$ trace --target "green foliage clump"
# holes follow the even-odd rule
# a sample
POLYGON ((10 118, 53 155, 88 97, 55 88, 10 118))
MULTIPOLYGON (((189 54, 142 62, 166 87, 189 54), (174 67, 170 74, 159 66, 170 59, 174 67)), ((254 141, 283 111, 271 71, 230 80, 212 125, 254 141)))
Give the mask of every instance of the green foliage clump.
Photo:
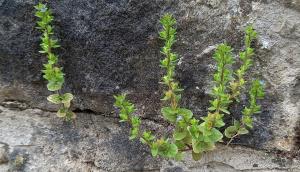
POLYGON ((60 47, 58 40, 53 38, 54 33, 53 26, 51 25, 54 18, 51 11, 46 4, 39 3, 39 4, 35 6, 36 11, 35 16, 40 20, 37 22, 38 28, 42 33, 41 39, 42 43, 40 45, 41 49, 39 52, 46 55, 48 59, 47 63, 44 66, 43 72, 43 76, 48 82, 47 87, 49 91, 55 92, 55 94, 48 96, 47 100, 55 104, 58 104, 60 107, 57 113, 57 116, 63 118, 68 121, 75 118, 75 114, 70 109, 71 102, 74 96, 70 93, 61 94, 60 91, 64 83, 64 74, 61 67, 58 66, 58 56, 52 51, 55 49, 60 47))
MULTIPOLYGON (((127 100, 125 93, 114 97, 116 100, 115 105, 120 111, 121 122, 127 122, 132 126, 130 134, 130 139, 134 139, 139 138, 141 142, 149 146, 153 156, 160 156, 168 158, 172 158, 179 160, 183 157, 183 153, 187 151, 192 151, 192 156, 194 160, 199 160, 204 152, 210 151, 214 149, 217 142, 223 142, 223 132, 225 124, 223 120, 224 115, 230 115, 229 105, 234 102, 239 102, 239 98, 245 89, 246 83, 244 76, 252 64, 252 57, 255 51, 251 47, 251 42, 255 39, 257 34, 251 26, 246 27, 245 42, 245 50, 240 53, 241 66, 235 71, 232 70, 232 66, 235 62, 233 57, 232 48, 226 44, 220 44, 217 48, 213 57, 217 64, 217 69, 213 77, 215 83, 212 89, 211 94, 212 99, 206 116, 199 119, 195 118, 191 110, 180 107, 179 103, 183 89, 180 88, 179 84, 175 79, 175 70, 178 60, 178 55, 172 52, 172 47, 176 40, 176 29, 175 27, 176 21, 171 14, 165 14, 160 21, 164 29, 159 33, 160 37, 164 42, 164 46, 161 51, 165 58, 161 62, 161 67, 165 70, 165 74, 162 78, 162 84, 166 87, 162 100, 165 106, 161 107, 161 113, 166 120, 174 126, 173 134, 171 138, 164 137, 158 138, 149 131, 142 132, 140 129, 141 122, 140 118, 134 115, 136 109, 132 103, 127 100)), ((229 139, 228 144, 238 135, 247 134, 249 129, 253 127, 253 122, 252 115, 260 112, 260 107, 257 103, 257 99, 262 99, 264 96, 263 85, 258 79, 252 81, 249 93, 250 101, 249 105, 245 107, 242 112, 242 118, 239 120, 235 120, 233 125, 226 128, 224 134, 229 139)))

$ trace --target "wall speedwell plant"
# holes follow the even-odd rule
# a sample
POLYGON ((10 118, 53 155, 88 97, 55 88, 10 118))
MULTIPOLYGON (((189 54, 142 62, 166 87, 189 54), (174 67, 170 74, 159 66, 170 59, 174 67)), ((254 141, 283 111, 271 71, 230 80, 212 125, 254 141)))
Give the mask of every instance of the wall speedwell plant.
POLYGON ((213 77, 214 81, 214 85, 211 92, 212 98, 208 112, 206 116, 199 119, 195 118, 191 110, 180 107, 179 103, 183 89, 179 88, 179 83, 175 81, 174 77, 175 73, 175 69, 178 60, 178 56, 172 52, 172 47, 176 39, 176 29, 175 27, 176 21, 170 14, 166 14, 161 18, 160 22, 163 28, 159 34, 161 39, 164 40, 164 46, 161 51, 165 58, 161 62, 161 67, 165 70, 165 74, 162 78, 162 84, 166 87, 162 100, 167 106, 161 108, 161 113, 165 119, 174 126, 172 137, 167 137, 157 138, 154 134, 149 131, 142 132, 140 129, 141 122, 140 118, 134 115, 136 109, 134 105, 126 99, 126 94, 115 96, 115 105, 120 111, 121 122, 128 122, 131 126, 130 139, 134 139, 139 138, 141 142, 149 146, 154 157, 158 155, 164 157, 179 160, 183 157, 183 153, 187 151, 191 151, 194 160, 199 160, 203 153, 214 149, 217 142, 222 142, 224 137, 222 131, 224 131, 224 135, 229 139, 228 144, 236 137, 243 134, 247 134, 249 129, 253 127, 252 115, 260 112, 260 107, 257 103, 257 99, 261 99, 264 97, 263 84, 258 80, 252 80, 250 85, 249 92, 250 102, 242 111, 242 118, 234 120, 233 124, 224 129, 225 124, 223 120, 224 115, 230 115, 229 108, 230 103, 239 102, 239 97, 246 89, 246 81, 244 76, 253 63, 252 58, 254 51, 251 47, 251 43, 256 37, 256 33, 251 26, 246 27, 245 42, 245 50, 239 54, 239 59, 241 66, 235 71, 232 70, 232 65, 235 63, 232 52, 232 48, 226 44, 221 44, 217 47, 213 57, 217 64, 217 69, 213 77))
POLYGON ((61 93, 61 89, 64 83, 64 74, 61 67, 58 66, 58 56, 52 51, 56 48, 60 47, 58 40, 54 39, 53 36, 54 34, 53 27, 51 24, 54 18, 51 11, 46 4, 39 3, 39 4, 35 6, 36 11, 35 15, 40 20, 37 22, 38 28, 42 33, 41 39, 42 43, 40 44, 41 48, 39 52, 46 55, 48 59, 48 61, 44 66, 43 72, 43 76, 48 82, 47 86, 48 90, 56 93, 47 97, 47 100, 51 102, 60 106, 56 116, 63 118, 67 121, 74 119, 76 115, 70 109, 71 102, 74 96, 70 93, 61 93))

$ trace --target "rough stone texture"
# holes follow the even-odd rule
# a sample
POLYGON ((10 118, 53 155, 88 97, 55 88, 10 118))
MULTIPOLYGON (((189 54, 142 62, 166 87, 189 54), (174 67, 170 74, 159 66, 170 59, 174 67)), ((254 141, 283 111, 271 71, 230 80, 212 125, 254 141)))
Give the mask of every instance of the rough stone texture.
POLYGON ((8 146, 6 144, 2 143, 0 143, 0 164, 7 163, 8 161, 8 146))
MULTIPOLYGON (((194 162, 188 154, 183 162, 177 162, 160 159, 153 159, 150 154, 147 148, 138 142, 133 142, 128 140, 127 126, 117 124, 119 119, 104 117, 100 115, 79 113, 76 128, 70 124, 64 123, 56 117, 54 113, 46 112, 36 109, 29 109, 22 111, 10 110, 1 106, 0 107, 2 111, 0 126, 1 130, 0 137, 1 142, 6 145, 7 155, 10 161, 0 165, 0 172, 6 172, 12 169, 16 171, 37 172, 45 171, 54 172, 63 172, 67 171, 74 172, 134 171, 189 172, 199 171, 208 172, 248 172, 252 171, 275 172, 283 171, 296 172, 300 171, 300 162, 296 160, 291 160, 269 153, 265 153, 253 150, 243 147, 237 147, 233 148, 220 145, 215 151, 205 154, 199 162, 194 162), (24 158, 24 163, 17 168, 15 166, 16 157, 20 157, 24 158)), ((162 127, 159 125, 155 125, 158 130, 162 127)))
MULTIPOLYGON (((117 117, 113 112, 113 93, 128 92, 130 98, 137 106, 142 117, 158 124, 163 124, 159 113, 161 105, 159 101, 162 89, 158 82, 162 73, 159 67, 159 61, 162 57, 159 51, 162 43, 158 38, 157 32, 160 28, 158 20, 163 13, 170 12, 174 14, 178 22, 178 40, 174 49, 181 57, 180 64, 177 69, 177 77, 185 91, 183 95, 182 105, 191 108, 197 118, 206 114, 212 75, 214 71, 215 64, 211 57, 215 46, 225 41, 232 45, 237 51, 243 48, 243 29, 248 23, 252 23, 260 36, 255 45, 257 49, 254 69, 250 72, 252 76, 257 76, 266 81, 267 97, 262 101, 263 113, 255 117, 255 126, 253 131, 248 135, 237 140, 233 143, 259 149, 282 151, 293 157, 300 151, 300 117, 299 113, 300 99, 300 0, 167 0, 103 0, 99 1, 89 0, 65 0, 63 1, 49 1, 55 16, 56 35, 61 41, 62 48, 57 52, 60 56, 60 62, 66 74, 66 82, 64 90, 74 93, 76 97, 72 108, 78 112, 92 112, 99 115, 103 114, 108 117, 117 117)), ((41 72, 42 66, 46 59, 38 53, 39 45, 39 34, 35 27, 35 19, 33 13, 33 5, 37 2, 32 0, 0 0, 0 101, 3 107, 24 110, 30 107, 53 111, 57 108, 46 101, 46 97, 51 93, 47 91, 41 72)), ((1 139, 16 140, 21 145, 27 145, 26 139, 32 136, 16 132, 21 130, 12 127, 5 133, 1 134, 1 139), (18 138, 10 137, 11 133, 20 134, 18 138)), ((122 154, 127 157, 123 159, 116 154, 116 164, 120 160, 123 164, 132 165, 128 159, 136 158, 136 163, 141 160, 129 151, 122 154)), ((101 166, 102 162, 94 160, 95 167, 110 170, 112 166, 101 166)), ((41 135, 51 138, 54 131, 50 131, 39 128, 39 132, 47 132, 41 135)), ((71 138, 81 140, 80 134, 69 133, 71 138)), ((31 127, 24 127, 25 133, 38 131, 31 127)), ((234 116, 239 116, 238 110, 243 106, 233 108, 234 116)), ((97 131, 87 133, 85 139, 94 139, 89 134, 94 135, 97 131)), ((88 123, 90 115, 81 119, 83 123, 88 123)), ((54 127, 62 127, 56 122, 47 125, 54 127)), ((130 145, 125 133, 122 140, 130 145)), ((49 116, 43 117, 43 112, 38 112, 45 120, 49 120, 49 116)), ((139 147, 132 146, 132 150, 141 151, 139 147)), ((108 145, 96 149, 111 149, 108 145)), ((66 125, 64 131, 71 132, 66 125)), ((116 130, 116 138, 121 137, 116 130)), ((215 162, 212 167, 221 165, 215 162)), ((59 143, 55 149, 60 151, 59 143)), ((233 117, 228 117, 227 121, 231 121, 233 117)), ((74 161, 68 161, 72 167, 74 161)), ((57 165, 53 162, 45 165, 57 165)), ((34 120, 31 121, 23 125, 31 124, 34 120)), ((88 155, 96 159, 96 155, 88 155)), ((174 167, 173 171, 181 171, 174 167)), ((119 168, 127 169, 126 165, 119 168)), ((241 103, 246 103, 245 97, 241 103)), ((86 147, 82 152, 88 152, 86 147)), ((148 169, 157 167, 151 167, 151 161, 148 169)), ((110 139, 114 136, 105 136, 110 139)), ((95 152, 95 146, 91 153, 95 152)), ((78 130, 83 131, 79 126, 78 130)))

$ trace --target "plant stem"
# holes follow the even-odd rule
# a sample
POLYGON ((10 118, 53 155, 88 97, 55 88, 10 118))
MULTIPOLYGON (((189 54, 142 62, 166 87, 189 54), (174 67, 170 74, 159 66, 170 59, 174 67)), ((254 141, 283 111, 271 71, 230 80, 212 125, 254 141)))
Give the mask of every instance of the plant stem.
POLYGON ((236 137, 240 135, 237 133, 232 137, 231 138, 229 141, 226 145, 228 147, 230 143, 234 140, 235 136, 236 137))

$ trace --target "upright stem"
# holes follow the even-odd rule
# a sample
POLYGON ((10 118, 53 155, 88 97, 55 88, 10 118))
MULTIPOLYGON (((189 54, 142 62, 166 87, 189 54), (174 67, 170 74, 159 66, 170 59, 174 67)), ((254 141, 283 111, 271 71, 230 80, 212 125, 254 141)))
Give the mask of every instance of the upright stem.
MULTIPOLYGON (((224 60, 224 56, 222 57, 222 61, 221 76, 221 80, 219 86, 223 88, 224 84, 224 72, 226 63, 225 65, 224 60)), ((220 106, 221 98, 220 94, 217 99, 218 99, 218 104, 216 110, 217 113, 221 112, 220 111, 220 106)))

